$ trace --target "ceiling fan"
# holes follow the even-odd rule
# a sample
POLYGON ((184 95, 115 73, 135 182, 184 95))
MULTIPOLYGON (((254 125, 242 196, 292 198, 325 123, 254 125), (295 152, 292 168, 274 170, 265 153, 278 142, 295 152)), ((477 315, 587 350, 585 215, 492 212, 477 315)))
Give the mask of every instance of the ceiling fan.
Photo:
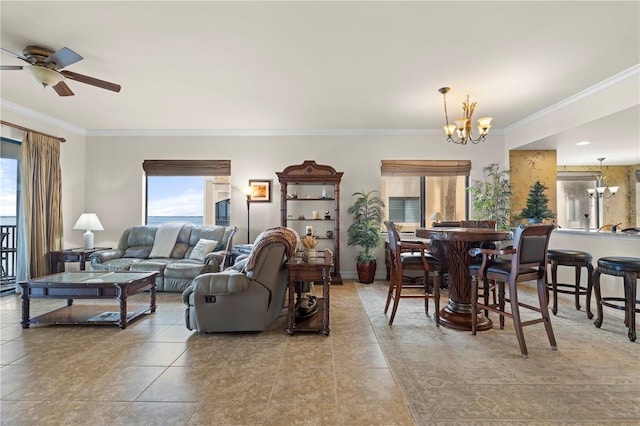
POLYGON ((49 49, 38 46, 28 46, 23 51, 22 56, 1 47, 2 51, 26 62, 29 65, 0 65, 0 70, 24 70, 30 75, 40 84, 44 87, 51 86, 59 96, 73 96, 74 94, 65 82, 66 79, 72 80, 116 92, 121 91, 121 86, 117 84, 62 69, 83 59, 84 58, 75 52, 65 47, 55 52, 49 49))

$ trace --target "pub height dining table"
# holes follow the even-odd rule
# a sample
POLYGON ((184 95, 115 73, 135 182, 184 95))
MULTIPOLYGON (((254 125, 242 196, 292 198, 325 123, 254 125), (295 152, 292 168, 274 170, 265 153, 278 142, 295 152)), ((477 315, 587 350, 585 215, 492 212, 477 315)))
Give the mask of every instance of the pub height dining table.
MULTIPOLYGON (((447 305, 440 310, 440 323, 444 326, 453 329, 471 331, 471 276, 468 268, 474 259, 468 253, 471 246, 475 243, 501 241, 509 239, 510 231, 481 228, 453 228, 439 227, 437 228, 418 228, 415 232, 416 237, 430 240, 435 247, 440 246, 444 253, 435 253, 436 257, 445 259, 448 266, 448 283, 449 299, 447 305), (438 244, 433 244, 435 240, 438 244)), ((478 313, 477 331, 492 329, 492 323, 490 319, 478 313)))

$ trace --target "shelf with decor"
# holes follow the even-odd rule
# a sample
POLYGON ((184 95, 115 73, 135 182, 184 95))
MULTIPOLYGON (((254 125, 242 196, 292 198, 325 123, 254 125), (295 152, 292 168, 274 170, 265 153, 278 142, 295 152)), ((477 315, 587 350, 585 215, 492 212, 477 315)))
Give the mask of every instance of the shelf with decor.
POLYGON ((301 164, 288 166, 281 172, 276 172, 281 188, 281 224, 294 229, 303 237, 311 233, 319 242, 319 250, 326 248, 330 249, 334 254, 334 264, 332 268, 331 279, 332 284, 342 284, 340 273, 340 226, 339 222, 340 212, 340 185, 343 172, 338 172, 331 166, 318 164, 314 161, 307 160, 301 164))

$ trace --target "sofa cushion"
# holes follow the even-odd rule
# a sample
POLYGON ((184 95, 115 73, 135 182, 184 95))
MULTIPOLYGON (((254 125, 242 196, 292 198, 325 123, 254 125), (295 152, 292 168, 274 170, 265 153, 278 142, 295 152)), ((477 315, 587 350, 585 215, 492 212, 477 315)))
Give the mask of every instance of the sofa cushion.
POLYGON ((157 272, 160 276, 164 275, 164 271, 167 263, 159 259, 154 259, 152 260, 143 260, 131 265, 130 270, 137 272, 157 272))
POLYGON ((135 258, 144 259, 148 257, 151 251, 145 248, 135 248, 131 247, 126 250, 124 256, 123 254, 123 258, 135 258))
POLYGON ((91 271, 121 271, 130 270, 131 265, 139 262, 143 259, 131 258, 120 258, 107 261, 103 263, 91 264, 91 271))
POLYGON ((214 250, 218 246, 218 241, 214 240, 207 239, 201 238, 192 250, 189 258, 191 259, 198 260, 203 262, 206 255, 214 250))
POLYGON ((208 267, 201 262, 194 260, 190 260, 186 259, 179 262, 174 262, 167 264, 163 274, 167 277, 176 278, 185 278, 192 279, 201 274, 202 273, 207 272, 208 267))

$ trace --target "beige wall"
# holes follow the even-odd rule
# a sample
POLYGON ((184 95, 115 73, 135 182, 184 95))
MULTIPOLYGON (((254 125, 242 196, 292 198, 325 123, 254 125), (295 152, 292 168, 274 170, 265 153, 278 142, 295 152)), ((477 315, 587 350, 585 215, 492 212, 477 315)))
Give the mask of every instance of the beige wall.
MULTIPOLYGON (((357 249, 346 246, 346 230, 351 222, 346 210, 352 203, 350 194, 362 190, 381 190, 380 164, 382 159, 467 159, 472 161, 471 179, 481 179, 483 166, 500 160, 494 155, 505 151, 501 135, 490 136, 484 144, 463 146, 448 144, 440 134, 431 136, 257 136, 173 137, 169 136, 149 137, 88 137, 86 147, 86 207, 98 213, 105 230, 95 233, 96 244, 110 246, 115 245, 122 231, 130 226, 142 223, 144 215, 144 196, 142 162, 146 159, 223 159, 231 161, 231 182, 232 224, 239 227, 237 242, 243 243, 246 238, 246 202, 239 188, 247 185, 249 179, 273 179, 273 201, 269 203, 256 203, 251 205, 251 234, 254 239, 261 230, 280 224, 280 189, 275 172, 283 170, 288 165, 301 163, 305 160, 313 160, 321 164, 327 164, 344 173, 341 188, 341 265, 344 278, 356 277, 355 260, 357 249)), ((76 231, 69 231, 64 234, 69 246, 80 243, 82 235, 76 231)), ((384 259, 380 250, 378 263, 384 265, 384 259)), ((378 276, 385 277, 384 268, 379 268, 378 276)))

